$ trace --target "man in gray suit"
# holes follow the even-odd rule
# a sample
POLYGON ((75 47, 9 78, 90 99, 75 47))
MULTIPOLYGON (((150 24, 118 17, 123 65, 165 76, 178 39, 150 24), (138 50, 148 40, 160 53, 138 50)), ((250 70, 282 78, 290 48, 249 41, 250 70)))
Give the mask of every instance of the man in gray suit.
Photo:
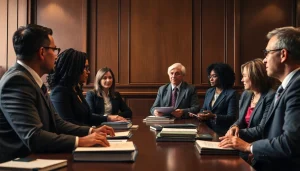
POLYGON ((170 81, 170 83, 162 86, 159 88, 157 96, 155 101, 153 105, 150 110, 151 114, 157 116, 169 116, 170 114, 176 117, 177 118, 188 118, 189 116, 189 112, 194 113, 198 113, 200 108, 196 89, 194 86, 190 85, 183 81, 186 71, 184 66, 180 63, 175 63, 168 68, 168 73, 170 81), (176 110, 171 113, 161 113, 154 109, 157 107, 167 107, 169 106, 173 106, 176 110))
POLYGON ((55 111, 48 97, 47 91, 41 79, 43 75, 53 70, 54 64, 60 49, 56 47, 52 34, 52 30, 48 28, 37 25, 29 25, 25 27, 21 27, 13 34, 13 44, 17 59, 16 64, 7 71, 3 76, 0 82, 0 162, 4 162, 19 157, 24 157, 33 152, 71 152, 76 146, 92 146, 98 144, 104 146, 110 146, 106 139, 106 134, 114 135, 113 129, 105 126, 97 129, 79 126, 63 121, 55 111))
POLYGON ((239 135, 241 138, 229 135, 221 138, 220 146, 225 147, 232 147, 239 150, 252 153, 252 163, 257 170, 299 170, 300 162, 300 80, 300 73, 299 69, 300 65, 300 29, 292 27, 284 27, 282 28, 278 28, 268 33, 267 38, 268 36, 269 41, 265 51, 264 49, 265 56, 264 63, 265 63, 268 76, 276 78, 282 82, 276 93, 274 100, 269 109, 268 114, 263 117, 262 124, 256 127, 244 130, 240 130, 239 135), (250 144, 241 139, 250 139, 257 140, 250 144))

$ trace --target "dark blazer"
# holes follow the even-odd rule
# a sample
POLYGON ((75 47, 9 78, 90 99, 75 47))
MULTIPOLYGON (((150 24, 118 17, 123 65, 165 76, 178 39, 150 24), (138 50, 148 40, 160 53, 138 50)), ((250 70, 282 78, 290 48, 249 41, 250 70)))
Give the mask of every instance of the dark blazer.
MULTIPOLYGON (((194 86, 190 85, 189 86, 186 82, 182 82, 180 89, 179 94, 176 101, 175 108, 178 109, 183 109, 184 115, 183 113, 182 118, 188 118, 189 116, 189 112, 193 113, 197 113, 198 112, 200 107, 196 89, 194 86)), ((172 90, 172 86, 169 82, 169 84, 164 85, 159 88, 157 96, 155 101, 153 105, 150 110, 150 114, 154 115, 155 106, 156 107, 166 107, 170 106, 171 96, 172 90)))
POLYGON ((60 85, 55 86, 51 91, 51 95, 50 97, 53 104, 56 110, 61 117, 65 120, 73 123, 78 125, 82 125, 95 126, 101 125, 102 122, 106 122, 107 121, 107 117, 106 116, 102 116, 92 113, 89 106, 84 97, 82 93, 82 90, 77 87, 76 88, 76 92, 71 88, 60 85))
MULTIPOLYGON (((126 104, 123 100, 119 92, 115 92, 115 98, 111 98, 110 96, 110 100, 112 105, 112 114, 120 115, 121 116, 125 118, 131 118, 132 116, 132 112, 131 110, 126 104), (118 112, 121 111, 120 113, 118 112)), ((104 109, 105 111, 104 105, 104 101, 103 97, 99 97, 94 90, 92 90, 87 92, 86 97, 87 102, 89 105, 92 112, 96 114, 103 115, 104 115, 104 109)))
MULTIPOLYGON (((262 93, 261 92, 261 96, 254 109, 251 115, 249 123, 249 128, 254 127, 259 125, 261 121, 264 114, 268 114, 267 113, 271 104, 274 99, 275 91, 271 89, 270 90, 262 93)), ((247 125, 245 121, 245 118, 248 108, 250 105, 253 94, 253 92, 245 90, 242 94, 239 103, 239 116, 238 120, 232 125, 237 125, 240 129, 247 128, 247 125)))
POLYGON ((253 164, 258 168, 264 170, 276 170, 280 169, 291 170, 296 170, 300 168, 300 97, 300 71, 298 70, 292 78, 286 87, 283 91, 277 102, 274 107, 274 100, 270 107, 268 114, 263 117, 262 121, 264 124, 253 128, 240 131, 241 138, 248 138, 261 139, 252 143, 252 147, 254 158, 253 164))
POLYGON ((75 143, 75 136, 83 136, 88 135, 90 127, 82 127, 63 121, 56 113, 48 97, 44 95, 42 91, 30 73, 22 66, 16 63, 13 67, 8 70, 2 78, 0 82, 0 158, 0 162, 8 161, 17 157, 23 157, 28 155, 32 152, 70 152, 74 149, 75 143))
POLYGON ((211 87, 213 88, 209 88, 206 92, 205 98, 203 106, 200 111, 201 112, 204 110, 208 110, 217 115, 217 118, 206 121, 207 125, 211 128, 217 133, 221 135, 224 135, 236 119, 238 111, 238 95, 236 91, 232 89, 227 89, 223 90, 212 107, 211 106, 211 101, 213 100, 215 92, 215 87, 211 87))

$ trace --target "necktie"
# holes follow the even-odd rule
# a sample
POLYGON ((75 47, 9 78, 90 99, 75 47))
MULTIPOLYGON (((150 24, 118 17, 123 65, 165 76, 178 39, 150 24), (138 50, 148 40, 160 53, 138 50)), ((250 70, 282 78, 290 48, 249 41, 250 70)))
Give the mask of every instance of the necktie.
POLYGON ((282 86, 280 85, 277 90, 275 96, 275 100, 274 105, 275 105, 279 98, 283 90, 284 90, 282 86))
POLYGON ((177 96, 177 90, 179 90, 175 87, 172 92, 172 106, 175 107, 177 96))
POLYGON ((45 96, 47 96, 48 91, 46 86, 45 85, 44 83, 41 88, 45 96))

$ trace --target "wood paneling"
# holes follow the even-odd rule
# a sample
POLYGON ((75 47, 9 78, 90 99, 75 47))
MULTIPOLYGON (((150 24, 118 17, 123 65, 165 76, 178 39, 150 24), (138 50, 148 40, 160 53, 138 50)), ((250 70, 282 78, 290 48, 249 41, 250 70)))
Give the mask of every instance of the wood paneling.
MULTIPOLYGON (((147 0, 143 1, 137 0, 131 0, 130 40, 130 57, 129 80, 130 84, 152 84, 168 82, 167 67, 176 62, 180 62, 186 66, 192 66, 192 0, 147 0)), ((187 67, 186 81, 191 82, 192 71, 192 67, 187 67)))
POLYGON ((96 71, 103 67, 108 67, 112 69, 115 75, 115 81, 119 83, 119 18, 120 13, 119 0, 98 0, 97 3, 97 50, 96 59, 97 66, 96 71))
POLYGON ((262 51, 266 46, 268 41, 266 38, 266 34, 273 29, 280 27, 293 25, 293 21, 295 14, 293 14, 295 4, 293 0, 284 1, 278 0, 266 0, 262 1, 240 1, 240 51, 240 55, 241 64, 253 59, 258 58, 264 58, 262 51))
POLYGON ((4 71, 5 71, 16 62, 16 56, 13 47, 12 41, 12 37, 15 31, 21 26, 23 26, 27 24, 27 0, 1 0, 0 3, 0 57, 1 55, 0 62, 0 79, 2 75, 4 71))
POLYGON ((0 57, 1 55, 0 62, 0 79, 7 67, 7 54, 8 38, 7 33, 8 18, 7 13, 8 9, 7 7, 8 3, 7 1, 9 0, 1 0, 0 3, 0 31, 1 35, 0 42, 0 57))
POLYGON ((68 48, 73 48, 80 51, 86 52, 87 50, 87 1, 85 0, 43 0, 41 1, 37 1, 37 8, 36 17, 37 24, 45 26, 53 29, 53 35, 56 46, 64 50, 68 48))
POLYGON ((211 63, 218 62, 227 62, 227 56, 225 53, 225 37, 226 33, 225 16, 226 6, 225 4, 226 0, 212 0, 210 1, 202 1, 201 10, 202 20, 202 51, 201 55, 202 63, 201 69, 202 67, 201 81, 202 85, 207 83, 207 76, 206 69, 211 63))

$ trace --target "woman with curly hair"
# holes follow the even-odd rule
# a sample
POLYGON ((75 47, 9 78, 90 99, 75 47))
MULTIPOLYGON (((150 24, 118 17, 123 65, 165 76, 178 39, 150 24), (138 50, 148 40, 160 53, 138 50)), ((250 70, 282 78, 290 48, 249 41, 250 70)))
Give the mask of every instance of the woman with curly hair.
POLYGON ((203 106, 200 110, 200 113, 197 114, 197 118, 202 121, 205 121, 209 127, 215 131, 218 135, 224 135, 230 126, 232 125, 236 118, 238 111, 238 96, 237 92, 233 89, 233 85, 235 80, 235 75, 233 70, 228 64, 220 63, 215 63, 208 66, 207 71, 209 82, 212 88, 207 89, 203 106))
POLYGON ((61 117, 65 120, 73 123, 79 125, 84 125, 95 126, 99 125, 103 122, 109 121, 113 121, 126 120, 122 117, 110 116, 101 116, 97 114, 91 112, 90 108, 83 95, 82 86, 87 80, 88 76, 90 73, 89 69, 89 65, 86 53, 82 52, 72 49, 67 49, 59 55, 53 72, 48 75, 47 79, 49 86, 51 90, 50 98, 56 110, 61 117))

